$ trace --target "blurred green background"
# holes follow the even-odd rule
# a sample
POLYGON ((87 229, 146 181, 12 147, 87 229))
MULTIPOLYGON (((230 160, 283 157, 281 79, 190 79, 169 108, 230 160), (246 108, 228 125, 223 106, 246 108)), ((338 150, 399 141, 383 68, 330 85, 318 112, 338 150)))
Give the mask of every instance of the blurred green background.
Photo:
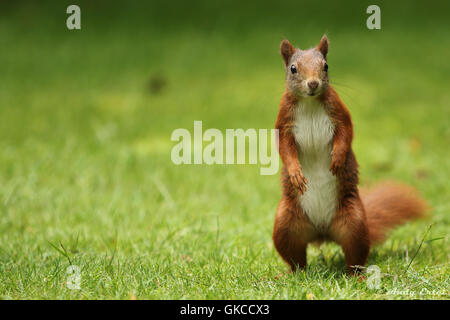
POLYGON ((253 2, 171 1, 0 1, 0 298, 101 298, 176 298, 272 298, 276 299, 335 298, 377 298, 402 299, 410 296, 391 294, 389 290, 444 290, 446 294, 410 297, 417 298, 448 298, 450 140, 449 111, 450 2, 446 1, 376 1, 381 8, 381 30, 366 29, 366 9, 373 1, 257 1, 253 2), (279 42, 285 37, 300 49, 315 46, 325 32, 331 41, 328 59, 331 81, 352 114, 355 127, 354 147, 360 166, 362 185, 385 179, 396 179, 417 187, 433 208, 432 218, 398 228, 384 245, 374 249, 368 264, 378 264, 384 273, 382 289, 372 290, 343 274, 344 262, 340 249, 334 244, 309 249, 309 271, 275 280, 276 275, 287 270, 271 244, 271 230, 276 207, 280 197, 279 176, 260 176, 258 166, 175 166, 170 159, 172 130, 179 128, 193 129, 193 120, 202 120, 205 128, 273 128, 284 86, 283 62, 279 54, 279 42), (77 3, 81 9, 81 30, 66 29, 66 7, 77 3), (73 263, 81 268, 81 290, 68 290, 66 268, 73 263))

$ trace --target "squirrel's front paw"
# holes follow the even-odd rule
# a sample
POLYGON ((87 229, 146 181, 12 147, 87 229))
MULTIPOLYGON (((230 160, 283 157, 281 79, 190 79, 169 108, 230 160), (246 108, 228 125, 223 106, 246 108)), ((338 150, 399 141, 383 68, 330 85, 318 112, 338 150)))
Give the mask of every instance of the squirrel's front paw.
POLYGON ((302 194, 306 191, 306 187, 307 181, 302 172, 301 168, 296 168, 298 169, 289 172, 289 177, 292 184, 299 190, 300 194, 302 194))
POLYGON ((344 165, 345 159, 345 153, 342 153, 333 151, 332 154, 332 158, 330 167, 330 171, 335 175, 336 175, 339 169, 344 165))

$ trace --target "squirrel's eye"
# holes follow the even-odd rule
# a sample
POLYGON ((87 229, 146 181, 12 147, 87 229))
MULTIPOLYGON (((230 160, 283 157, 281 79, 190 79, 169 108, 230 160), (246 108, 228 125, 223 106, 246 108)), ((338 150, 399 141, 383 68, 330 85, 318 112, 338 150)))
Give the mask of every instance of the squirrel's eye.
POLYGON ((293 65, 292 64, 290 69, 293 74, 297 73, 297 70, 295 66, 293 65))
POLYGON ((327 72, 328 70, 328 66, 325 62, 324 69, 324 71, 327 72))

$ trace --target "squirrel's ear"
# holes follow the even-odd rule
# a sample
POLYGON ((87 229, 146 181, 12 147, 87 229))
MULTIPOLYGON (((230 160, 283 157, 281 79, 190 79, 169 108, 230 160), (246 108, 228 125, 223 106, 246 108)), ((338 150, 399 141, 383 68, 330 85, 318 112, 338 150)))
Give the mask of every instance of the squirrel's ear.
POLYGON ((325 59, 326 57, 328 52, 328 48, 329 44, 328 39, 326 35, 324 35, 321 39, 317 47, 317 50, 321 52, 324 57, 325 59))
POLYGON ((287 65, 288 64, 291 57, 294 54, 295 50, 288 40, 286 39, 284 39, 281 43, 280 47, 280 51, 284 61, 285 65, 287 65))

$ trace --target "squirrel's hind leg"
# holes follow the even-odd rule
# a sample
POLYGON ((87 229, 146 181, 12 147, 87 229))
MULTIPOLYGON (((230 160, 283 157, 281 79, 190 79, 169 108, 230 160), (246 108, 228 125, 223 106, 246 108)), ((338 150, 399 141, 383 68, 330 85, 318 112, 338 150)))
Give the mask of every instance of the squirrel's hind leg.
POLYGON ((361 272, 367 261, 370 249, 370 244, 368 230, 363 206, 360 200, 355 200, 342 207, 342 208, 337 214, 332 226, 334 240, 342 247, 345 257, 348 273, 354 275, 361 272))
POLYGON ((282 199, 278 207, 276 214, 273 235, 274 246, 284 261, 288 263, 293 271, 305 269, 307 262, 306 252, 308 241, 306 237, 308 226, 303 220, 301 212, 297 212, 295 205, 289 204, 289 200, 282 199))

